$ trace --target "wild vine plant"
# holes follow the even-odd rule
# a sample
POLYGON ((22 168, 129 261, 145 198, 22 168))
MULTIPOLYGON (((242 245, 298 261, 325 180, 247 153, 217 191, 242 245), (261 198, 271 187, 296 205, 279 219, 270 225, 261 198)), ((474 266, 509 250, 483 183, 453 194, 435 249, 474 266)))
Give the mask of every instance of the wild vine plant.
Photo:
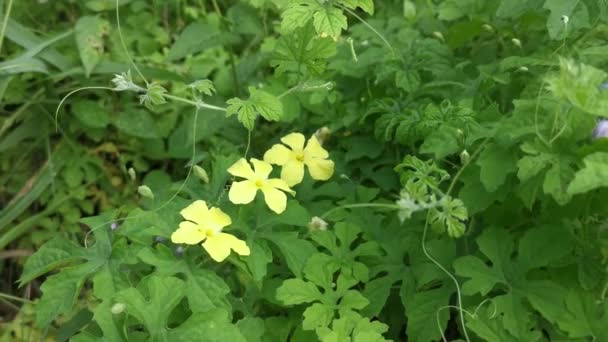
POLYGON ((111 91, 116 113, 101 113, 143 155, 122 166, 139 204, 101 210, 81 219, 85 247, 66 234, 53 237, 28 258, 19 282, 22 286, 44 275, 40 299, 35 303, 36 327, 51 336, 78 341, 591 341, 608 341, 607 256, 608 118, 607 60, 608 4, 603 0, 490 1, 254 0, 177 2, 177 11, 186 17, 183 29, 168 38, 162 32, 162 19, 153 16, 157 3, 117 0, 113 5, 87 5, 74 30, 86 77, 104 69, 103 57, 123 62, 108 86, 86 86, 68 93, 56 109, 56 129, 76 119, 91 131, 82 140, 95 140, 113 128, 107 124, 89 127, 101 118, 83 115, 71 102, 92 92, 111 91), (152 19, 158 36, 149 39, 138 25, 152 19), (165 43, 145 56, 146 44, 165 43))

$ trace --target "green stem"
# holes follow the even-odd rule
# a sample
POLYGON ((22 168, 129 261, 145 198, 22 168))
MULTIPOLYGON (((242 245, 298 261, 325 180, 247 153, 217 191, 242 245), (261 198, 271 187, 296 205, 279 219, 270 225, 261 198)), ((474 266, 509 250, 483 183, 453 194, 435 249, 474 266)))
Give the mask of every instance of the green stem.
POLYGON ((398 205, 394 204, 372 203, 358 203, 356 204, 351 204, 339 206, 332 209, 324 213, 321 217, 323 219, 330 215, 332 213, 336 211, 344 209, 357 208, 384 208, 386 209, 397 210, 401 208, 398 205))
POLYGON ((0 292, 0 298, 16 301, 23 303, 33 303, 32 301, 19 297, 18 297, 0 292))
POLYGON ((357 19, 367 27, 382 40, 384 44, 388 47, 393 55, 395 55, 395 52, 392 46, 388 40, 378 31, 365 20, 359 16, 353 11, 344 6, 340 5, 337 5, 340 7, 348 13, 355 17, 357 19))
POLYGON ((0 31, 0 51, 1 53, 4 38, 8 22, 12 8, 12 6, 13 0, 8 0, 8 3, 5 16, 0 31))
POLYGON ((202 101, 195 101, 191 100, 181 97, 168 94, 163 94, 163 96, 167 99, 192 105, 198 108, 205 108, 213 110, 222 111, 226 111, 226 109, 222 107, 211 105, 206 103, 202 101))

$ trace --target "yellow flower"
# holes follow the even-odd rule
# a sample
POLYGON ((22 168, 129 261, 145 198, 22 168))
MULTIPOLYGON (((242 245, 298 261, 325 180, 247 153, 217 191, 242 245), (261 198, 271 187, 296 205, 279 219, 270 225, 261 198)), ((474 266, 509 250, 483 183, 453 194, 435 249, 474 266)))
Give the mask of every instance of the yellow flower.
POLYGON ((229 192, 229 197, 230 201, 236 204, 246 204, 253 201, 258 190, 262 191, 266 203, 271 210, 279 214, 285 210, 287 198, 283 191, 295 196, 295 192, 289 188, 288 184, 283 179, 267 179, 272 170, 272 166, 270 164, 260 160, 252 158, 250 162, 254 165, 255 172, 251 167, 249 163, 243 158, 227 169, 229 173, 235 176, 245 178, 243 181, 233 182, 229 192))
POLYGON ((214 207, 208 208, 205 201, 197 200, 181 211, 180 214, 187 220, 180 223, 178 229, 171 236, 172 243, 181 243, 194 245, 203 241, 202 246, 216 262, 220 262, 227 258, 232 250, 241 255, 250 255, 250 250, 246 243, 232 235, 222 232, 223 228, 231 224, 231 218, 220 209, 214 207))
POLYGON ((286 181, 290 187, 301 182, 304 175, 304 166, 307 166, 311 177, 316 180, 327 180, 334 174, 334 162, 327 159, 329 156, 328 152, 321 146, 317 138, 313 134, 304 148, 305 136, 299 133, 292 133, 280 139, 283 143, 291 148, 290 149, 281 144, 276 144, 264 154, 264 160, 270 163, 282 166, 281 178, 286 181))

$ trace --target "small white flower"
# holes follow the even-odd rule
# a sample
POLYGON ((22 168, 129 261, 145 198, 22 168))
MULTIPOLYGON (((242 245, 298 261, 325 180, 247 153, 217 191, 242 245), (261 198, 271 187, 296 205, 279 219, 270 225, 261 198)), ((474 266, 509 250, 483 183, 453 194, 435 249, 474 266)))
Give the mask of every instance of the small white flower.
POLYGON ((316 216, 311 219, 311 220, 308 225, 309 229, 312 231, 326 231, 328 226, 328 223, 321 218, 316 216))
POLYGON ((565 26, 566 25, 567 25, 569 21, 569 17, 565 15, 563 15, 561 16, 561 20, 565 26))

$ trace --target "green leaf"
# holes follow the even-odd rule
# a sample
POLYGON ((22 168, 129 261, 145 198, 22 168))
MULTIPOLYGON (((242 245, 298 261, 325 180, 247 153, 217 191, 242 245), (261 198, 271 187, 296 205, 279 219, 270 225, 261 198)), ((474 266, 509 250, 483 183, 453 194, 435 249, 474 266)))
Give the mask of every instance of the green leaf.
POLYGON ((551 39, 563 39, 577 30, 590 27, 590 22, 588 10, 584 2, 574 2, 566 0, 546 0, 542 7, 551 11, 551 13, 547 20, 547 28, 551 39), (567 25, 565 25, 562 16, 567 16, 568 20, 567 25))
POLYGON ((321 38, 315 35, 314 27, 311 25, 308 25, 288 35, 282 36, 276 45, 270 62, 272 66, 276 67, 276 73, 279 75, 285 72, 293 72, 304 75, 306 72, 315 75, 321 75, 325 68, 326 60, 336 54, 336 44, 329 38, 321 38))
POLYGON ((288 267, 296 277, 301 278, 302 276, 302 271, 309 257, 316 252, 315 248, 309 241, 299 238, 297 233, 293 232, 272 232, 272 234, 264 235, 264 238, 270 241, 276 245, 283 256, 288 267))
POLYGON ((126 304, 129 314, 144 324, 152 340, 167 340, 167 336, 169 330, 167 325, 171 312, 179 302, 185 295, 186 286, 184 282, 177 278, 173 277, 166 277, 152 276, 143 281, 142 287, 148 295, 145 295, 137 289, 132 287, 121 291, 116 294, 115 301, 126 304))
POLYGON ((517 162, 518 171, 517 174, 518 178, 523 182, 524 182, 535 176, 545 169, 549 164, 555 157, 550 154, 543 153, 536 155, 529 155, 525 156, 517 162))
POLYGON ((338 0, 338 3, 346 7, 354 10, 358 7, 360 8, 367 13, 371 15, 375 14, 374 13, 374 5, 373 0, 338 0))
POLYGON ((540 6, 541 0, 501 0, 498 8, 496 14, 497 17, 502 18, 517 18, 521 16, 527 12, 532 10, 540 6))
POLYGON ((551 226, 544 226, 528 230, 519 242, 518 251, 518 259, 520 271, 525 271, 536 268, 547 266, 553 261, 561 258, 572 252, 574 245, 571 236, 568 231, 559 225, 553 225, 551 226))
POLYGON ((168 93, 166 89, 158 84, 153 82, 153 83, 148 84, 145 94, 139 96, 140 103, 145 105, 147 109, 153 110, 155 106, 166 103, 166 100, 163 94, 168 93))
POLYGON ((458 19, 471 13, 474 9, 477 1, 475 0, 466 0, 462 1, 454 0, 448 0, 441 3, 439 7, 439 14, 438 18, 441 20, 445 20, 449 21, 458 19))
POLYGON ((154 265, 158 274, 165 276, 173 276, 179 274, 185 275, 186 294, 190 308, 194 312, 203 312, 214 309, 221 309, 230 310, 230 305, 226 297, 230 290, 225 282, 214 272, 204 268, 199 267, 187 258, 176 258, 172 249, 159 244, 155 250, 148 248, 142 249, 138 256, 141 260, 150 265, 154 265))
POLYGON ((27 284, 35 278, 41 275, 49 272, 63 265, 81 260, 85 260, 85 255, 80 247, 63 237, 56 237, 46 243, 34 254, 26 260, 23 272, 19 280, 20 286, 27 284))
POLYGON ((178 327, 169 331, 165 341, 190 341, 213 342, 222 342, 226 341, 237 342, 252 342, 248 337, 243 334, 237 325, 231 323, 227 312, 216 309, 205 313, 199 312, 193 314, 183 323, 178 327))
POLYGON ((36 322, 39 327, 46 327, 60 314, 68 315, 76 303, 80 290, 89 274, 93 271, 82 265, 65 269, 61 272, 47 278, 41 287, 43 295, 36 307, 36 322))
POLYGON ((498 189, 498 187, 504 183, 508 175, 516 170, 516 164, 517 160, 513 152, 496 144, 491 144, 483 151, 476 162, 481 168, 480 178, 483 185, 489 192, 493 192, 498 189))
POLYGON ((412 295, 401 293, 401 299, 405 309, 408 318, 407 331, 407 337, 415 341, 426 342, 436 341, 440 333, 437 320, 439 319, 442 331, 446 328, 449 315, 449 311, 445 309, 438 311, 443 307, 450 304, 450 298, 454 292, 450 286, 443 286, 440 288, 416 293, 412 295))
POLYGON ((608 153, 604 152, 597 152, 586 156, 583 160, 585 166, 576 172, 572 181, 568 186, 567 191, 568 194, 573 195, 585 193, 598 188, 608 186, 608 153))
POLYGON ((89 127, 96 128, 104 128, 110 123, 110 119, 105 109, 99 102, 88 100, 76 100, 72 105, 72 111, 77 118, 85 125, 89 127))
POLYGON ((75 26, 75 36, 81 60, 83 64, 86 76, 89 77, 93 69, 100 61, 104 51, 104 45, 103 36, 108 34, 109 28, 109 24, 104 20, 96 16, 83 16, 85 17, 80 17, 75 26))
POLYGON ((605 81, 608 75, 605 71, 596 68, 592 66, 577 62, 568 59, 560 58, 560 71, 552 74, 545 78, 548 88, 554 96, 569 103, 579 109, 591 115, 599 117, 604 117, 608 111, 608 92, 601 90, 599 86, 605 81))
POLYGON ((335 313, 333 308, 324 304, 319 303, 315 303, 306 309, 303 314, 304 319, 302 324, 304 330, 313 330, 320 327, 326 327, 330 324, 334 317, 335 313))
POLYGON ((0 63, 0 76, 30 72, 35 72, 48 74, 48 70, 46 66, 43 62, 36 58, 28 57, 20 57, 5 61, 0 63))
POLYGON ((149 112, 141 109, 133 109, 119 113, 117 118, 115 118, 113 123, 119 130, 128 135, 140 138, 151 139, 156 138, 160 138, 160 134, 156 125, 155 121, 152 117, 149 112))
POLYGON ((219 29, 213 25, 200 22, 193 22, 187 26, 180 34, 171 47, 167 55, 167 61, 175 61, 183 58, 191 54, 195 54, 217 46, 221 45, 223 37, 219 29))
POLYGON ((569 202, 571 198, 570 194, 567 190, 569 182, 573 179, 574 172, 568 162, 560 159, 547 171, 543 185, 543 189, 546 194, 550 194, 558 204, 563 205, 569 202))
POLYGON ((282 285, 277 290, 276 298, 287 305, 290 305, 313 302, 321 299, 322 295, 316 285, 310 282, 304 281, 300 279, 289 279, 284 281, 282 285))
POLYGON ((325 5, 320 9, 313 14, 313 24, 317 33, 322 37, 327 36, 331 37, 337 40, 341 33, 341 31, 347 28, 347 19, 340 9, 325 5))
POLYGON ((320 5, 316 1, 312 0, 303 0, 292 3, 281 15, 282 19, 281 24, 281 28, 285 33, 289 33, 300 27, 305 26, 312 18, 315 11, 319 9, 320 5))
POLYGON ((238 119, 249 131, 253 130, 255 120, 258 114, 270 121, 277 121, 283 116, 283 107, 281 101, 275 96, 271 94, 253 87, 249 87, 250 97, 248 100, 243 100, 236 98, 231 99, 227 101, 228 105, 226 115, 229 116, 236 114, 238 119))
POLYGON ((216 91, 212 81, 207 79, 202 79, 204 80, 198 80, 188 85, 188 87, 197 91, 198 92, 207 96, 212 96, 216 91))
POLYGON ((348 290, 342 297, 340 301, 340 310, 347 309, 351 309, 360 310, 366 307, 370 303, 368 299, 363 296, 359 291, 353 290, 348 290))

